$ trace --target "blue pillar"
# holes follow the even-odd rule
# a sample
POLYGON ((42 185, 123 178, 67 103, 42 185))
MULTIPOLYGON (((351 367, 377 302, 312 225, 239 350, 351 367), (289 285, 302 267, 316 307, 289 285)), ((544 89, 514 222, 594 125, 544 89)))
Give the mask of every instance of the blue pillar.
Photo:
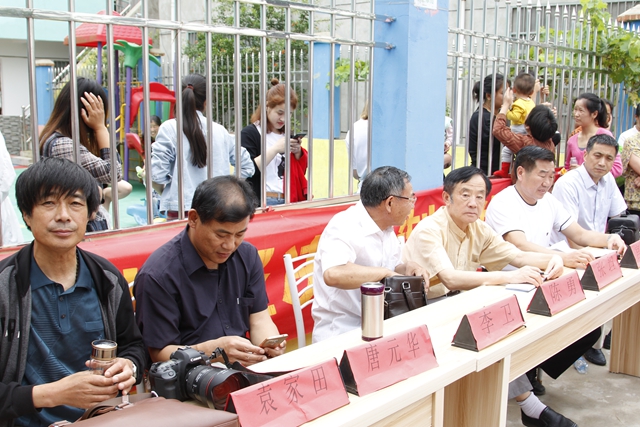
POLYGON ((36 87, 37 107, 38 125, 45 125, 49 119, 53 108, 54 102, 52 83, 53 75, 52 76, 54 63, 49 60, 36 60, 36 87))
POLYGON ((373 69, 374 84, 372 102, 372 169, 385 165, 391 165, 407 171, 412 177, 413 189, 421 190, 442 186, 443 164, 444 122, 446 102, 446 76, 448 33, 448 0, 438 0, 434 9, 430 9, 429 5, 436 2, 415 0, 397 2, 393 0, 375 0, 375 13, 397 18, 393 23, 375 22, 375 41, 390 43, 396 47, 390 50, 375 49, 373 69))
MULTIPOLYGON (((314 138, 323 139, 329 139, 330 92, 326 89, 330 79, 330 70, 334 63, 339 58, 340 44, 335 44, 335 56, 334 61, 331 61, 331 44, 320 42, 314 42, 313 95, 313 134, 314 138)), ((340 89, 335 87, 333 89, 335 94, 334 99, 334 138, 340 138, 340 89)))

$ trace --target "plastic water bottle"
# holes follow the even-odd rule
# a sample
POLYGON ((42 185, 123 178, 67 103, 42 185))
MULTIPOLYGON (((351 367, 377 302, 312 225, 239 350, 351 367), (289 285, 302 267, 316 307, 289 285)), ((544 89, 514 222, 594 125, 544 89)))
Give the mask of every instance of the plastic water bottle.
POLYGON ((576 157, 571 157, 570 160, 570 165, 572 169, 574 166, 578 166, 578 163, 576 157))
POLYGON ((580 375, 581 374, 586 374, 588 371, 588 364, 586 360, 585 360, 583 356, 582 356, 574 362, 574 367, 580 375))

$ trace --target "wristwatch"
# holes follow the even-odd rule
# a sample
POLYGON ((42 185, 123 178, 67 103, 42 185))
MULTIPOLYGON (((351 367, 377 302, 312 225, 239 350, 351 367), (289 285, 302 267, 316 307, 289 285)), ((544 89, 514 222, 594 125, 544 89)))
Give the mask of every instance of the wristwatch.
POLYGON ((132 375, 133 377, 137 382, 138 376, 137 366, 136 363, 131 360, 132 366, 132 375))

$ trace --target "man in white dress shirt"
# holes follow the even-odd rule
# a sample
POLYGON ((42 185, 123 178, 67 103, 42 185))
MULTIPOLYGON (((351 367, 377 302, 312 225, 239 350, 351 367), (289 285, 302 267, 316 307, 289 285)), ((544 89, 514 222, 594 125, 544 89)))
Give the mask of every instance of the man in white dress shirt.
MULTIPOLYGON (((568 172, 556 182, 553 191, 553 195, 571 215, 572 219, 585 229, 600 232, 605 232, 608 218, 620 215, 626 211, 627 206, 616 184, 615 178, 609 173, 618 151, 618 144, 612 136, 602 134, 593 136, 588 142, 584 158, 584 163, 578 168, 568 172)), ((603 327, 601 336, 598 342, 583 355, 590 362, 603 367, 606 363, 606 358, 602 351, 604 337, 611 331, 612 321, 608 321, 603 327)), ((558 241, 565 240, 565 235, 554 233, 553 240, 558 241)))
POLYGON ((314 264, 314 295, 312 314, 314 320, 313 343, 318 342, 360 327, 361 317, 360 286, 366 282, 376 282, 393 275, 423 275, 423 270, 414 263, 401 264, 401 247, 393 227, 402 225, 414 206, 416 198, 408 173, 391 166, 383 166, 368 174, 363 182, 360 201, 346 210, 337 214, 331 219, 320 238, 314 264))
POLYGON ((621 255, 627 247, 620 236, 586 229, 579 224, 553 195, 548 192, 552 185, 555 171, 554 166, 555 157, 553 152, 537 146, 527 146, 518 152, 515 162, 515 167, 517 180, 515 185, 508 187, 493 197, 486 214, 486 223, 507 241, 524 251, 559 254, 563 258, 564 266, 574 268, 586 268, 587 263, 593 260, 593 255, 584 250, 560 253, 550 248, 554 231, 560 232, 578 246, 606 247, 617 250, 621 255))

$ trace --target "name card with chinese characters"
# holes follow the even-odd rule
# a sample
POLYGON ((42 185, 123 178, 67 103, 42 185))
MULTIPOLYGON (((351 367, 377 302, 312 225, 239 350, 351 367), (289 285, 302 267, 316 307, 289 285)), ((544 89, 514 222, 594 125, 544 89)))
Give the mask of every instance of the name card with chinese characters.
POLYGON ((598 291, 600 290, 622 276, 622 271, 617 260, 617 252, 611 252, 589 263, 585 272, 581 280, 581 285, 584 290, 589 290, 598 291))
POLYGON ((626 268, 638 269, 640 266, 640 241, 635 242, 629 245, 620 263, 620 266, 626 268))
POLYGON ((336 359, 331 359, 321 364, 291 372, 261 383, 233 392, 229 397, 243 427, 256 427, 261 426, 280 427, 299 426, 345 405, 350 402, 339 371, 336 359))
POLYGON ((576 270, 571 273, 564 275, 557 279, 545 282, 537 288, 528 308, 528 312, 541 315, 551 316, 585 299, 585 294, 580 284, 580 280, 576 270))
POLYGON ((524 327, 524 320, 515 294, 510 297, 475 311, 464 316, 456 333, 453 340, 452 345, 470 350, 479 351, 499 341, 520 328, 524 327))
POLYGON ((349 392, 362 396, 366 395, 438 366, 428 330, 426 324, 417 327, 345 350, 340 366, 342 375, 349 392))

